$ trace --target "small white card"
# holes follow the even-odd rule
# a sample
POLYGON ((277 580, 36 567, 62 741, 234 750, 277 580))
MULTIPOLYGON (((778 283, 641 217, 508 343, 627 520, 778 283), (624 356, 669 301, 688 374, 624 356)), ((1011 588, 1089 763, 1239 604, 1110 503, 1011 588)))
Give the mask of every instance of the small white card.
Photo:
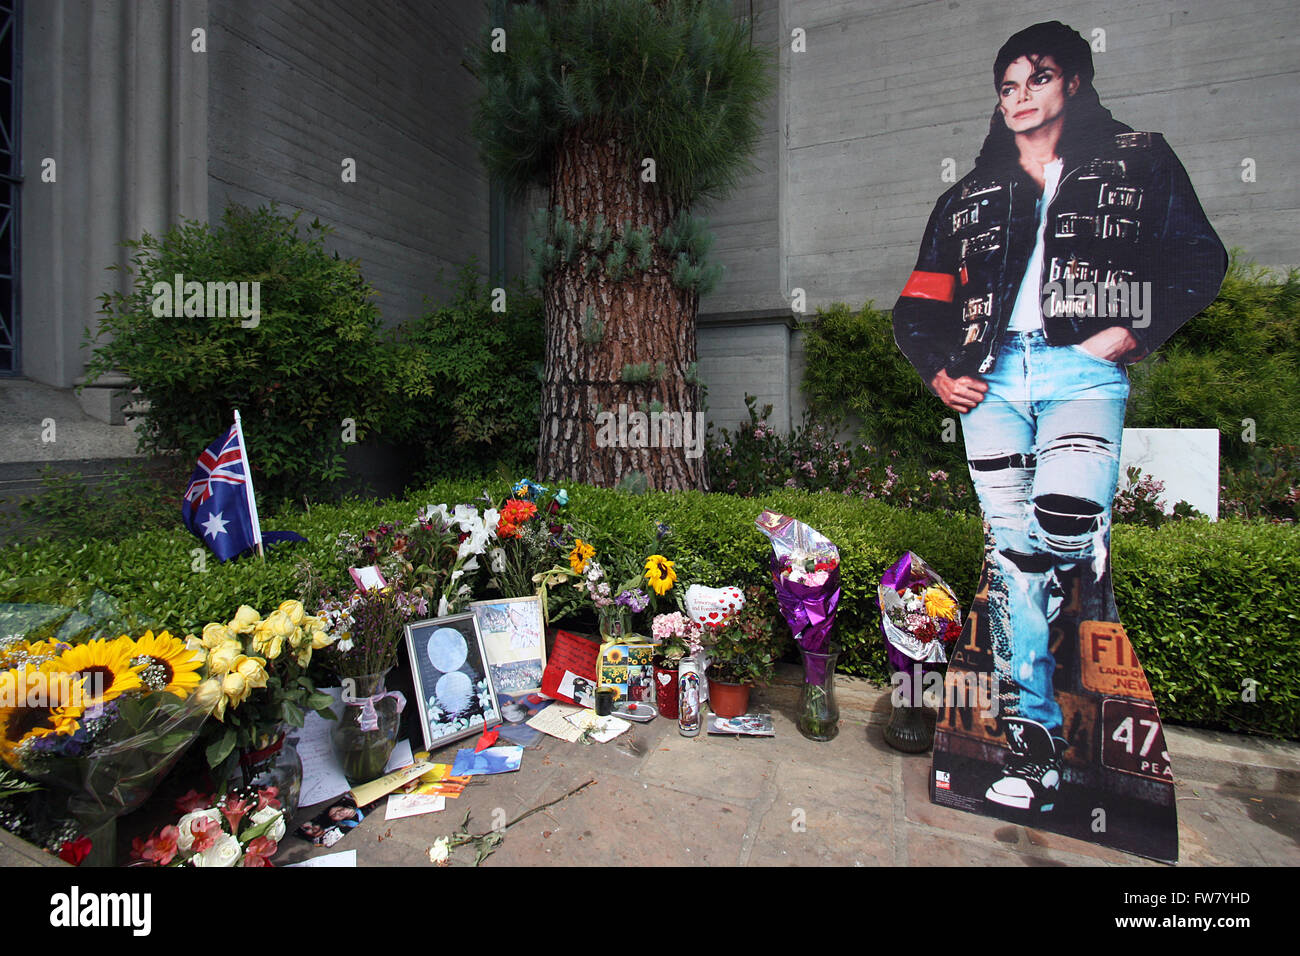
POLYGON ((422 794, 391 794, 387 802, 385 816, 385 820, 391 820, 434 812, 439 812, 445 809, 446 797, 442 795, 422 794))

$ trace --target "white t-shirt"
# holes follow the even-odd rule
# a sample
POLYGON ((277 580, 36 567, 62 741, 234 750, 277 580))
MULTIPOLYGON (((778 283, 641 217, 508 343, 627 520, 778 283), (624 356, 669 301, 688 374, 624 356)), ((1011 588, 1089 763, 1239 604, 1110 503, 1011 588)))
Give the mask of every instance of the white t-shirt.
POLYGON ((1035 245, 1024 274, 1008 325, 1008 330, 1014 332, 1032 331, 1042 328, 1041 299, 1041 282, 1047 209, 1055 195, 1063 169, 1063 161, 1059 158, 1044 165, 1045 182, 1043 191, 1036 208, 1038 223, 1035 245))

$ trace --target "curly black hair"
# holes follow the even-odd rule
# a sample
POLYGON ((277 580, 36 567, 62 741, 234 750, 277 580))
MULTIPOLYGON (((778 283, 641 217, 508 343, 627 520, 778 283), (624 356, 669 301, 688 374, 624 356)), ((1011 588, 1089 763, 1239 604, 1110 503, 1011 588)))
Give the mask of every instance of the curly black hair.
MULTIPOLYGON (((1034 63, 1047 56, 1052 57, 1061 68, 1067 83, 1071 77, 1078 77, 1079 87, 1068 102, 1058 152, 1067 160, 1077 153, 1089 153, 1097 141, 1133 129, 1115 120, 1109 110, 1102 106, 1093 84, 1094 71, 1090 45, 1078 32, 1058 20, 1035 24, 1013 35, 999 50, 994 62, 993 77, 995 89, 1000 87, 1007 66, 1024 56, 1034 63)), ((1015 164, 1019 157, 1013 134, 1006 124, 1001 112, 996 107, 990 120, 989 130, 975 163, 976 167, 1015 164)))

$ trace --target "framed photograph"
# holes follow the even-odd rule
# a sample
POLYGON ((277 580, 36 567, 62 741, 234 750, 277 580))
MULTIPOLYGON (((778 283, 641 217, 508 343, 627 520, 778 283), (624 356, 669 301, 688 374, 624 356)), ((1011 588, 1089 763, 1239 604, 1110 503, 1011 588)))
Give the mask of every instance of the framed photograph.
POLYGON ((469 609, 474 615, 482 638, 493 685, 506 705, 505 696, 513 699, 540 691, 546 663, 543 617, 540 597, 533 596, 517 598, 472 602, 469 609))
POLYGON ((406 639, 425 747, 429 751, 499 725, 502 721, 501 709, 473 612, 409 623, 406 627, 406 639))

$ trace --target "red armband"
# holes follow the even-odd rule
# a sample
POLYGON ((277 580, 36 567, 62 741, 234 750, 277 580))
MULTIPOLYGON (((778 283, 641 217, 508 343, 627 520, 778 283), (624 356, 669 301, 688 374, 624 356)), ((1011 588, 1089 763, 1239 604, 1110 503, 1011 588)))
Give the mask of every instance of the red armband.
POLYGON ((955 286, 955 278, 949 274, 921 271, 913 271, 901 293, 901 297, 908 297, 933 300, 948 303, 952 303, 955 286))

